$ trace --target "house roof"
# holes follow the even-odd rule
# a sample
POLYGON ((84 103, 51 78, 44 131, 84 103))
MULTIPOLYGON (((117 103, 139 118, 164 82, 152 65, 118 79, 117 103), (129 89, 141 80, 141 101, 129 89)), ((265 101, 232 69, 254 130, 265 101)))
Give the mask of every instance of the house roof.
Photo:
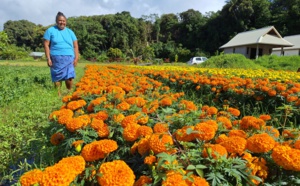
POLYGON ((274 26, 269 26, 264 28, 243 32, 239 33, 228 42, 219 48, 226 48, 240 46, 256 44, 261 44, 274 45, 277 47, 282 46, 286 47, 294 45, 281 37, 281 36, 275 28, 274 26))
MULTIPOLYGON (((298 35, 285 36, 284 39, 294 44, 294 46, 290 47, 284 47, 284 50, 287 50, 300 49, 300 34, 298 35)), ((273 50, 281 50, 281 48, 273 48, 273 50)))

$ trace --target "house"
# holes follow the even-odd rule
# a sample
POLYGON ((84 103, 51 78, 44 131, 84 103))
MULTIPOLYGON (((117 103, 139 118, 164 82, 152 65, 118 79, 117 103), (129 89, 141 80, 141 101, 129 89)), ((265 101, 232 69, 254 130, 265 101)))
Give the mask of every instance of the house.
POLYGON ((31 52, 29 55, 31 56, 35 59, 41 58, 46 54, 43 52, 31 52))
POLYGON ((293 44, 286 40, 281 37, 281 36, 275 28, 274 26, 269 26, 264 28, 243 32, 238 34, 234 37, 228 42, 219 48, 223 49, 225 54, 232 53, 238 53, 242 54, 246 57, 251 59, 255 59, 259 56, 272 54, 272 49, 275 48, 289 47, 293 46, 293 44))
POLYGON ((300 35, 293 35, 289 36, 285 36, 284 39, 294 44, 294 46, 290 47, 277 48, 273 48, 272 53, 272 54, 280 56, 281 55, 287 56, 296 55, 300 55, 300 35), (281 52, 283 49, 283 53, 281 52))

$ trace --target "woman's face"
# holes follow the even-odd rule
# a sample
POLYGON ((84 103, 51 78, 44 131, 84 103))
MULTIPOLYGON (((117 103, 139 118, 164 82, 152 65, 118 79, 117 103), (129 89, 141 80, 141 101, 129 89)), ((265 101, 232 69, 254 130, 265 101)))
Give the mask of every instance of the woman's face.
POLYGON ((58 28, 62 30, 66 27, 66 22, 67 24, 66 18, 63 16, 59 16, 57 20, 57 24, 58 28))

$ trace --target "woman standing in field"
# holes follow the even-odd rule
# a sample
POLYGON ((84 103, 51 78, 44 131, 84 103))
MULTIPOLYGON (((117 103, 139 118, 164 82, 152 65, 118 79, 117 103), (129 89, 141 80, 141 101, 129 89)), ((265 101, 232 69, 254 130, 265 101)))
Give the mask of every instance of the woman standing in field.
POLYGON ((52 81, 54 85, 58 90, 59 97, 61 95, 61 91, 62 81, 64 81, 69 92, 72 88, 72 81, 75 77, 75 71, 74 67, 77 65, 79 52, 78 47, 77 37, 72 30, 66 27, 67 20, 65 15, 59 11, 56 16, 56 25, 51 27, 46 30, 43 37, 44 39, 44 46, 45 54, 47 59, 47 63, 50 68, 52 81))

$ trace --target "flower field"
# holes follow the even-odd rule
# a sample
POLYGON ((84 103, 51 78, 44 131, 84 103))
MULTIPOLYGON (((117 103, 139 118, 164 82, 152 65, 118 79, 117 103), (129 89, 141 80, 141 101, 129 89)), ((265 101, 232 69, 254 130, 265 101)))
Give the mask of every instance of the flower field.
POLYGON ((62 107, 48 114, 51 127, 49 139, 52 145, 53 155, 58 161, 51 166, 32 169, 21 176, 19 182, 22 186, 39 185, 98 185, 105 186, 114 185, 127 186, 160 185, 169 186, 174 185, 201 186, 210 185, 214 186, 225 185, 300 185, 300 150, 299 115, 300 74, 294 72, 262 70, 211 69, 191 67, 109 65, 87 65, 84 75, 76 85, 76 89, 72 94, 62 97, 62 107))

